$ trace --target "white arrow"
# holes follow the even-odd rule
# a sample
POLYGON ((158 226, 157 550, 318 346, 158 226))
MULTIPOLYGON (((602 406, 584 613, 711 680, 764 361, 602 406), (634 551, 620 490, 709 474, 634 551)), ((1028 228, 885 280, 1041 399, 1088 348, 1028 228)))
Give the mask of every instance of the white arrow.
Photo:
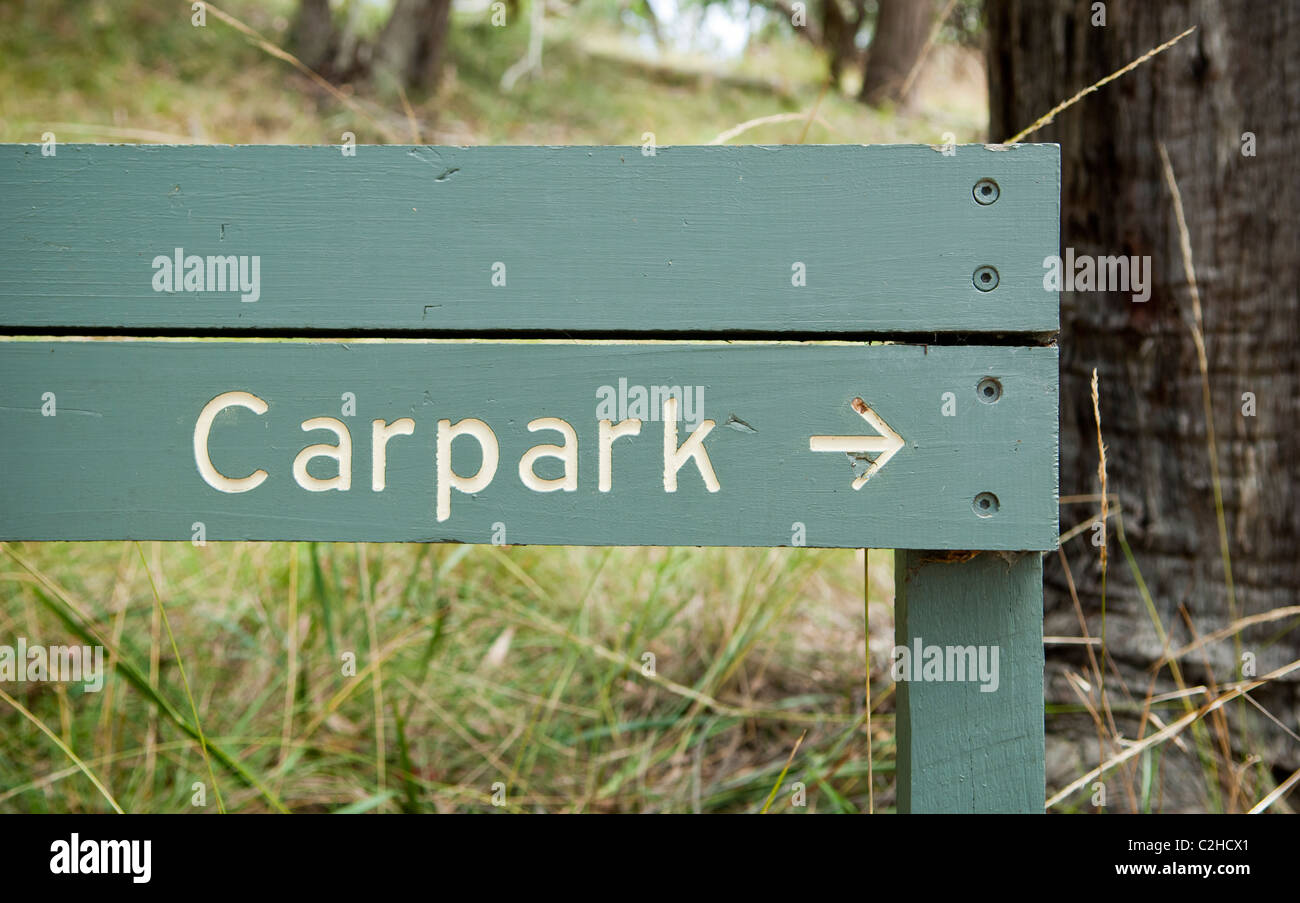
POLYGON ((859 398, 854 398, 850 405, 881 435, 875 436, 811 436, 809 442, 810 451, 818 452, 865 453, 877 453, 866 470, 853 481, 852 488, 858 490, 896 454, 905 444, 905 440, 889 426, 859 398))

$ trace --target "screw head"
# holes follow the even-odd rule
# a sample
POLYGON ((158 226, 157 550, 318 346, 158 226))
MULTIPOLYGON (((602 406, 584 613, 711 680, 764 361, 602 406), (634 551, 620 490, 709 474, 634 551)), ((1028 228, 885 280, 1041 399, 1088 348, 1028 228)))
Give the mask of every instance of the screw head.
POLYGON ((972 281, 975 288, 982 292, 989 292, 995 289, 999 283, 999 275, 997 270, 991 266, 980 266, 973 272, 972 281))
POLYGON ((982 178, 975 183, 972 191, 974 199, 978 204, 985 206, 991 205, 997 201, 1000 195, 1000 189, 998 185, 994 180, 987 178, 982 178))
POLYGON ((972 504, 973 509, 976 515, 982 518, 992 517, 999 510, 999 500, 995 494, 988 492, 981 492, 974 497, 972 504))
POLYGON ((1002 392, 1002 385, 998 379, 991 377, 986 377, 977 384, 976 390, 977 398, 982 402, 986 404, 992 404, 996 402, 1000 399, 1002 392))

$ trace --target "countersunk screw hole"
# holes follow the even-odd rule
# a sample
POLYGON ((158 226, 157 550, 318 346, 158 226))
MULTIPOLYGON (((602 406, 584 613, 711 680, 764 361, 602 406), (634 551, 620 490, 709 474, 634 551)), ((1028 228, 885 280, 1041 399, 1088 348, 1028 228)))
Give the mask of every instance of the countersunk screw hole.
POLYGON ((996 202, 1000 195, 1000 189, 997 183, 993 179, 984 178, 976 182, 973 191, 974 200, 981 205, 987 206, 996 202))
POLYGON ((986 377, 980 381, 977 387, 977 396, 981 402, 988 404, 992 404, 996 402, 1000 399, 1002 392, 1002 387, 1000 381, 992 377, 986 377))
POLYGON ((982 292, 988 292, 993 290, 999 285, 999 275, 997 270, 991 266, 982 266, 977 268, 974 272, 972 281, 975 287, 982 292))
POLYGON ((983 492, 974 497, 973 506, 976 515, 985 518, 993 516, 999 510, 999 502, 997 496, 992 493, 987 492, 983 492))

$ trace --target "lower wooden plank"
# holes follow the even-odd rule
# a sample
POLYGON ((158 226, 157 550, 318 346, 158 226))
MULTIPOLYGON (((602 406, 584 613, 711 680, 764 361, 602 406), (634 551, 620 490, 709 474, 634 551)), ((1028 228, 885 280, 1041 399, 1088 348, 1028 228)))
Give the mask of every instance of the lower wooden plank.
POLYGON ((0 342, 0 538, 12 540, 142 539, 396 541, 594 545, 693 545, 1046 549, 1056 543, 1056 350, 1051 348, 765 343, 87 341, 0 342))
POLYGON ((1036 553, 959 555, 899 550, 895 559, 895 646, 892 664, 897 682, 897 803, 899 812, 1043 812, 1045 803, 1041 555, 1036 553))

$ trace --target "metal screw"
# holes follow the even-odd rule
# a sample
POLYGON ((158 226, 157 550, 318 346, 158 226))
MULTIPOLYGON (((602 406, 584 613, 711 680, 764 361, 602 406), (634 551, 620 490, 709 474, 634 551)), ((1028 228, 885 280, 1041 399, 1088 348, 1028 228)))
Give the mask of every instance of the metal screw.
POLYGON ((973 195, 974 199, 978 204, 986 206, 990 205, 996 202, 1000 195, 1000 189, 998 185, 994 180, 987 178, 983 178, 976 182, 973 188, 973 195))
POLYGON ((989 492, 982 492, 975 496, 972 506, 977 516, 984 518, 991 517, 998 511, 999 503, 997 496, 989 492))
POLYGON ((1000 399, 1002 392, 1002 386, 999 380, 992 377, 986 377, 979 382, 977 386, 977 396, 981 402, 988 404, 992 404, 996 402, 1000 399))
POLYGON ((979 291, 986 292, 994 290, 999 285, 999 275, 997 270, 991 266, 980 266, 974 271, 972 280, 974 285, 979 291))

